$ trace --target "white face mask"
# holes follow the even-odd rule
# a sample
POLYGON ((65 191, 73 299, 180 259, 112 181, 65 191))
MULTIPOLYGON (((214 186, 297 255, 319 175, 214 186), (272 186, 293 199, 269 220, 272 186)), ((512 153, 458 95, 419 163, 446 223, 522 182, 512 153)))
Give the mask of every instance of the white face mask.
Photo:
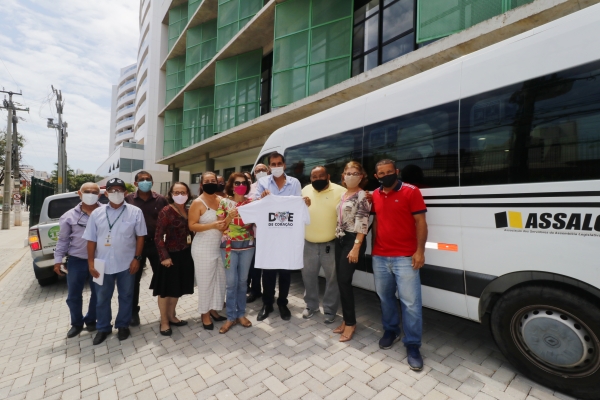
POLYGON ((268 175, 267 172, 259 172, 255 174, 256 179, 257 181, 262 178, 268 175))
POLYGON ((181 205, 186 203, 188 199, 188 196, 186 195, 177 195, 173 196, 174 203, 181 205))
POLYGON ((362 179, 362 176, 345 176, 345 180, 346 186, 350 189, 354 188, 359 185, 362 179))
POLYGON ((96 204, 98 201, 99 196, 98 194, 90 193, 82 193, 82 194, 81 198, 83 203, 90 206, 96 204))
POLYGON ((117 192, 113 193, 108 193, 108 195, 109 201, 113 203, 114 204, 120 204, 124 201, 125 193, 123 192, 117 192))
POLYGON ((274 176, 278 178, 282 176, 284 172, 284 168, 282 167, 274 167, 270 169, 272 170, 271 171, 274 176))

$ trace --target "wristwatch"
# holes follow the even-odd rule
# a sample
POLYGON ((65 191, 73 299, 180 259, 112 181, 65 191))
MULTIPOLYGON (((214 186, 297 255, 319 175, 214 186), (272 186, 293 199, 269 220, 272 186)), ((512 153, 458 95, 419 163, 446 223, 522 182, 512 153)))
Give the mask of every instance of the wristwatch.
POLYGON ((143 258, 140 254, 139 256, 134 256, 134 259, 140 261, 142 261, 142 257, 143 258))
POLYGON ((357 239, 355 239, 354 243, 357 244, 361 244, 362 242, 357 239))

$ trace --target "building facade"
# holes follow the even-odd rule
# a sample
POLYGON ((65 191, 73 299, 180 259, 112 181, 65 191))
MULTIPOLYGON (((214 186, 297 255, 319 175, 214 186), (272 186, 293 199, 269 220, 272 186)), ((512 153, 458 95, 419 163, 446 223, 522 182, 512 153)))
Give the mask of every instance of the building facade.
POLYGON ((450 2, 443 0, 171 0, 155 6, 152 30, 152 57, 149 62, 149 78, 158 95, 148 107, 149 129, 155 125, 155 151, 158 163, 168 165, 175 178, 182 170, 190 173, 190 183, 196 188, 202 171, 211 170, 224 174, 251 169, 261 147, 272 132, 291 123, 437 66, 581 9, 598 1, 490 0, 450 2))

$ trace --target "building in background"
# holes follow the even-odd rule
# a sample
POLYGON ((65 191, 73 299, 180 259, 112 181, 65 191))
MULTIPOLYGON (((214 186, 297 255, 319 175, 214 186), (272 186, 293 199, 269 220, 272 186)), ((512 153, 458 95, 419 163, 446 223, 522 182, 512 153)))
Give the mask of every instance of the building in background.
POLYGON ((251 169, 261 147, 272 132, 291 123, 519 34, 593 4, 596 0, 583 4, 576 0, 560 0, 556 2, 525 0, 482 0, 478 1, 416 0, 168 0, 152 5, 146 0, 141 5, 151 9, 152 18, 147 33, 151 56, 148 62, 149 87, 156 96, 148 99, 146 121, 153 140, 158 164, 168 165, 176 180, 182 170, 190 173, 192 190, 196 190, 202 171, 213 170, 225 175, 251 169))

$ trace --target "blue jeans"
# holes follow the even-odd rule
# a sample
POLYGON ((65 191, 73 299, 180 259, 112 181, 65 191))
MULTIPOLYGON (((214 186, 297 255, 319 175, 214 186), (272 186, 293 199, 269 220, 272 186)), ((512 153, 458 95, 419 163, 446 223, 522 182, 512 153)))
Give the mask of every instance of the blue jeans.
POLYGON ((96 323, 96 289, 89 271, 88 263, 87 259, 83 259, 69 255, 67 265, 67 274, 66 278, 68 287, 68 294, 66 302, 69 308, 71 317, 71 325, 75 326, 92 325, 96 323), (83 291, 85 284, 89 280, 91 295, 87 313, 84 318, 82 313, 83 307, 83 291))
MULTIPOLYGON (((226 281, 226 309, 227 319, 232 321, 245 316, 246 310, 246 296, 248 275, 252 261, 255 252, 255 248, 251 248, 246 250, 230 251, 230 267, 225 269, 226 281)), ((222 259, 225 261, 226 254, 224 249, 221 249, 222 259)))
POLYGON ((373 256, 372 261, 376 291, 381 301, 382 313, 382 323, 385 331, 390 331, 400 334, 399 319, 397 308, 396 292, 398 291, 401 304, 402 316, 402 326, 404 334, 403 342, 405 346, 412 345, 421 346, 422 330, 422 311, 421 286, 419 270, 414 270, 411 265, 412 257, 391 257, 373 256))
POLYGON ((118 300, 119 308, 115 323, 115 328, 128 328, 132 315, 132 307, 135 282, 135 275, 131 275, 128 268, 127 270, 114 274, 105 274, 102 287, 95 282, 97 297, 97 330, 100 332, 112 332, 112 327, 111 323, 112 317, 111 302, 116 282, 118 294, 118 300))

